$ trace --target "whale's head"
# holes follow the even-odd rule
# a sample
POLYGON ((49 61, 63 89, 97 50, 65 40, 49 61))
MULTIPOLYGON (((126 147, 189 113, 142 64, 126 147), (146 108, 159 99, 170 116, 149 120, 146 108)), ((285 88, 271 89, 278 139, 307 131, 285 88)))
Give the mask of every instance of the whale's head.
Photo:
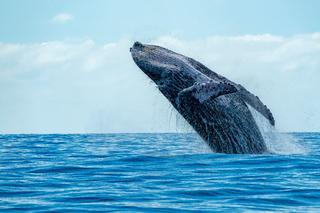
POLYGON ((190 58, 184 56, 164 48, 158 46, 141 44, 140 42, 135 42, 130 51, 134 61, 141 70, 151 79, 155 82, 159 89, 170 102, 177 108, 176 103, 177 98, 179 93, 185 89, 197 84, 208 82, 213 80, 197 70, 190 61, 190 58))

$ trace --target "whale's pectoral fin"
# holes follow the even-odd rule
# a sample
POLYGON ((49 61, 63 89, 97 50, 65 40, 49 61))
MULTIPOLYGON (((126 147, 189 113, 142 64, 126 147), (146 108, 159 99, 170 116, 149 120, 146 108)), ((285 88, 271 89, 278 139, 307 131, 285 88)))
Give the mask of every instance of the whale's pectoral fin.
POLYGON ((275 125, 275 121, 273 116, 271 112, 266 105, 264 105, 258 97, 252 94, 239 84, 238 86, 239 90, 239 92, 243 100, 252 107, 260 113, 267 119, 268 119, 271 125, 273 126, 275 125))
POLYGON ((202 103, 211 98, 216 98, 222 95, 233 93, 238 91, 235 86, 232 85, 227 83, 218 83, 211 81, 206 83, 196 84, 179 92, 177 99, 177 103, 181 103, 182 99, 185 100, 195 99, 202 103))

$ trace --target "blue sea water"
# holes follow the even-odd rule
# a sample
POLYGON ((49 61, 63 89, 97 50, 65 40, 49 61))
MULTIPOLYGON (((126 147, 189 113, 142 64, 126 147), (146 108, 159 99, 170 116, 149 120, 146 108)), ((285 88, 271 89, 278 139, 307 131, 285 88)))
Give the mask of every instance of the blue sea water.
POLYGON ((35 135, 0 135, 0 212, 16 211, 47 212, 45 211, 78 212, 120 211, 129 212, 174 212, 178 211, 219 212, 255 212, 259 211, 310 212, 320 212, 320 133, 297 133, 291 134, 305 150, 284 149, 284 153, 280 154, 252 155, 232 155, 212 153, 195 134, 77 134, 65 135, 61 134, 35 135))

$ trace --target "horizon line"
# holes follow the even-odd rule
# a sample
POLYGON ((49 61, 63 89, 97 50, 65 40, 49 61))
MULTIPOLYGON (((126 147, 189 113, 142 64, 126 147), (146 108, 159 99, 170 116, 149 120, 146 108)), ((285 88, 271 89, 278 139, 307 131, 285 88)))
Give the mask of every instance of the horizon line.
MULTIPOLYGON (((195 132, 99 132, 81 133, 1 133, 0 131, 0 135, 96 135, 118 134, 198 134, 195 132)), ((320 131, 300 131, 302 132, 296 131, 286 131, 288 132, 283 131, 279 131, 279 133, 320 133, 320 131)))

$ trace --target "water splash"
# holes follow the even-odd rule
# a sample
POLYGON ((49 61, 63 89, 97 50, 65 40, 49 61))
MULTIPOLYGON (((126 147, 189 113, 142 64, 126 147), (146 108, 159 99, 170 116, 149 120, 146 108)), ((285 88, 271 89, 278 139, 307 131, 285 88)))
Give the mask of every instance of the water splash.
POLYGON ((175 112, 176 118, 175 116, 176 122, 176 132, 181 133, 186 133, 193 134, 196 136, 190 141, 186 141, 186 144, 191 147, 192 153, 201 153, 203 154, 212 153, 212 151, 204 140, 199 136, 188 122, 184 119, 182 115, 180 115, 176 110, 175 112))
POLYGON ((307 153, 307 149, 300 144, 299 143, 298 139, 297 139, 291 135, 289 135, 285 133, 281 133, 275 129, 264 116, 257 111, 255 109, 248 105, 248 107, 252 114, 261 132, 266 144, 268 149, 271 153, 282 154, 305 154, 307 153))

